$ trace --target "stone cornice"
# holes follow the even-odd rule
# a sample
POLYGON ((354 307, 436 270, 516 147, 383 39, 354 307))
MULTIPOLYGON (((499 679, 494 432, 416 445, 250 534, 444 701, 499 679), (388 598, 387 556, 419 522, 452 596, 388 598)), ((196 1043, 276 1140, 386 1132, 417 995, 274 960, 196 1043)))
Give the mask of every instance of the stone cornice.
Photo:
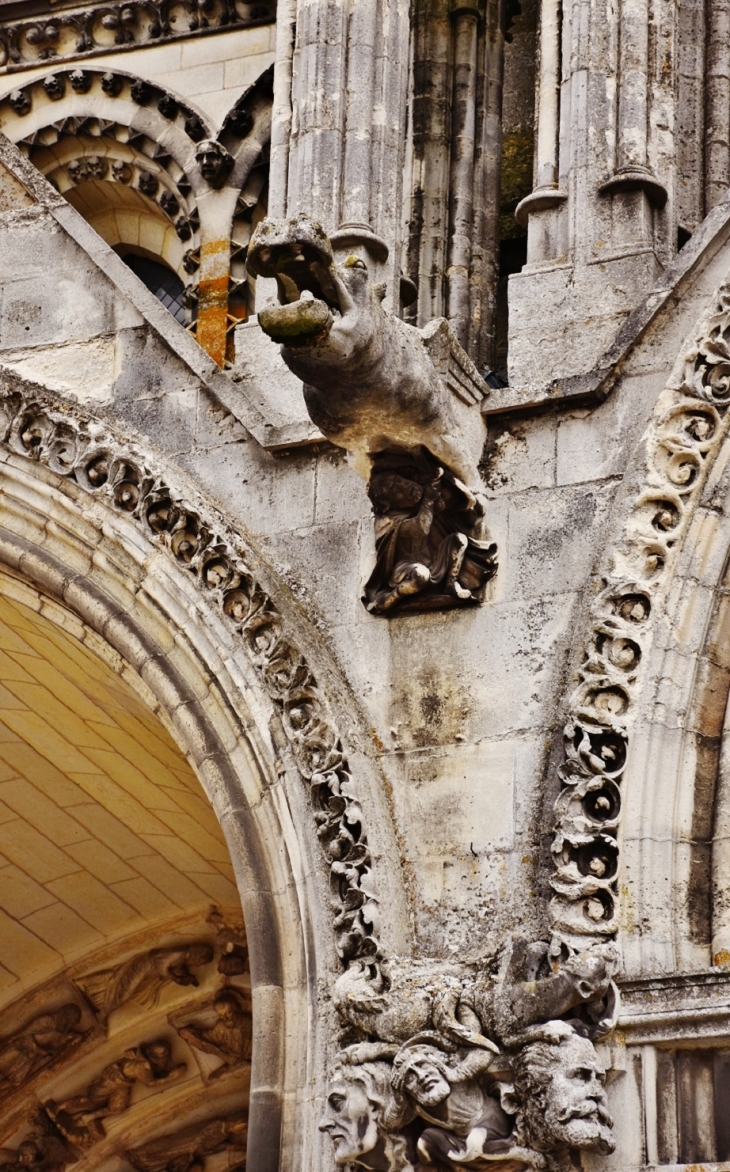
POLYGON ((186 0, 173 6, 169 0, 128 0, 124 3, 92 3, 59 7, 42 4, 34 18, 12 19, 28 5, 10 5, 11 13, 3 19, 4 6, 0 5, 0 73, 11 73, 38 66, 85 58, 272 22, 275 18, 277 0, 259 0, 255 3, 240 3, 235 0, 214 0, 210 6, 201 4, 198 0, 186 0))

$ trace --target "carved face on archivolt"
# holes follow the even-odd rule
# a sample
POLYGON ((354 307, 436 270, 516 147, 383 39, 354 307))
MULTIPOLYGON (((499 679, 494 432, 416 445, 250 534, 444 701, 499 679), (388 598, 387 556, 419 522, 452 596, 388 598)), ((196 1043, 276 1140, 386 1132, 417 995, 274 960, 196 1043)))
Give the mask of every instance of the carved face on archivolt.
POLYGON ((564 1023, 549 1023, 558 1028, 548 1040, 537 1040, 526 1045, 514 1061, 514 1077, 515 1091, 521 1106, 523 1141, 538 1150, 544 1151, 567 1146, 581 1149, 594 1148, 610 1153, 616 1147, 611 1130, 613 1122, 609 1113, 604 1087, 605 1073, 592 1043, 564 1023))
POLYGON ((319 1123, 319 1129, 329 1134, 334 1146, 336 1163, 341 1166, 355 1161, 359 1167, 374 1169, 402 1168, 408 1166, 401 1163, 393 1163, 385 1148, 385 1138, 381 1129, 389 1114, 392 1097, 390 1081, 391 1069, 388 1063, 377 1061, 352 1066, 343 1064, 336 1067, 330 1080, 325 1111, 319 1123))
POLYGON ((222 186, 233 164, 233 159, 225 148, 217 140, 203 139, 196 148, 196 159, 202 176, 211 187, 217 188, 222 186))

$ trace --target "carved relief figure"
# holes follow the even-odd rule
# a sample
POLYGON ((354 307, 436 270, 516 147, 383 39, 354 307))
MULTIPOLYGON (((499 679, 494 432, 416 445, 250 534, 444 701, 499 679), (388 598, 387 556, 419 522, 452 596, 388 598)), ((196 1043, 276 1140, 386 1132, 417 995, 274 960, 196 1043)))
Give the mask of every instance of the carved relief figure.
POLYGON ((393 958, 375 966, 357 961, 334 983, 333 1000, 344 1026, 362 1035, 342 1052, 336 1074, 334 1096, 322 1124, 342 1150, 341 1163, 351 1159, 348 1137, 379 1139, 356 1157, 364 1167, 389 1168, 398 1164, 376 1163, 387 1139, 412 1137, 421 1164, 449 1170, 469 1166, 480 1172, 497 1165, 501 1172, 521 1172, 528 1167, 568 1166, 571 1148, 612 1151, 611 1122, 602 1085, 604 1075, 591 1039, 605 1034, 615 1022, 617 996, 613 977, 619 960, 613 945, 601 944, 571 952, 563 942, 529 942, 516 937, 494 955, 462 963, 393 958), (370 1065, 389 1072, 390 1086, 386 1109, 368 1112, 362 1090, 348 1090, 357 1077, 348 1071, 370 1065))
POLYGON ((139 955, 113 968, 101 970, 77 979, 76 983, 96 1009, 102 1019, 106 1019, 113 1011, 130 1000, 149 1006, 156 1004, 163 987, 169 982, 184 986, 198 986, 198 979, 191 970, 209 964, 213 958, 213 949, 208 943, 194 943, 175 947, 159 948, 139 955))
POLYGON ((77 1161, 77 1156, 69 1150, 50 1119, 42 1109, 38 1108, 32 1114, 29 1121, 28 1137, 20 1143, 16 1150, 0 1148, 0 1169, 4 1172, 62 1172, 65 1167, 77 1161))
POLYGON ((87 1087, 85 1093, 70 1098, 60 1103, 50 1100, 45 1103, 46 1110, 64 1137, 85 1150, 105 1136, 102 1120, 109 1116, 123 1113, 130 1105, 134 1085, 155 1086, 175 1081, 186 1072, 186 1063, 171 1065, 171 1048, 168 1041, 158 1041, 126 1051, 122 1058, 106 1067, 87 1087))
POLYGON ((195 156, 202 176, 209 185, 216 189, 222 187, 233 166, 233 159, 227 150, 216 140, 204 139, 197 144, 195 156))
POLYGON ((405 1138, 392 1130, 407 1122, 407 1116, 396 1101, 391 1084, 391 1068, 388 1063, 375 1061, 357 1065, 337 1064, 329 1082, 326 1107, 319 1124, 320 1130, 328 1135, 334 1143, 335 1163, 384 1172, 414 1172, 405 1138))
POLYGON ((203 1172, 206 1157, 227 1150, 233 1153, 246 1151, 248 1124, 240 1115, 215 1119, 185 1128, 172 1135, 166 1135, 125 1153, 131 1164, 141 1172, 189 1172, 194 1168, 203 1172))
POLYGON ((395 608, 406 609, 414 598, 419 609, 429 606, 440 609, 479 602, 485 583, 496 573, 496 546, 470 536, 480 531, 482 507, 458 479, 439 466, 423 451, 415 455, 404 453, 381 453, 374 457, 368 492, 375 516, 376 565, 365 587, 363 600, 370 612, 383 613, 395 608))
POLYGON ((393 1060, 392 1085, 395 1093, 407 1096, 417 1115, 429 1124, 418 1140, 418 1154, 431 1164, 445 1157, 456 1158, 463 1163, 471 1162, 479 1156, 508 1150, 514 1121, 501 1107, 498 1093, 494 1092, 494 1081, 486 1075, 495 1058, 493 1054, 483 1050, 462 1050, 453 1055, 445 1052, 444 1047, 415 1039, 401 1048, 393 1060))
POLYGON ((78 1005, 69 1003, 54 1011, 37 1016, 13 1035, 0 1041, 0 1089, 5 1093, 23 1086, 37 1074, 74 1048, 91 1032, 80 1028, 82 1014, 78 1005))
POLYGON ((605 1074, 593 1045, 565 1022, 552 1022, 535 1031, 535 1039, 521 1048, 513 1060, 515 1103, 519 1113, 517 1131, 521 1142, 541 1152, 561 1153, 570 1148, 593 1149, 606 1153, 613 1152, 615 1144, 611 1131, 613 1122, 609 1112, 604 1088, 605 1074))
POLYGON ((233 987, 226 987, 216 994, 213 1004, 217 1019, 210 1027, 200 1023, 191 1023, 179 1029, 180 1037, 192 1047, 221 1059, 223 1064, 212 1072, 209 1077, 215 1079, 226 1073, 231 1068, 251 1059, 252 1031, 251 1004, 249 998, 233 987))

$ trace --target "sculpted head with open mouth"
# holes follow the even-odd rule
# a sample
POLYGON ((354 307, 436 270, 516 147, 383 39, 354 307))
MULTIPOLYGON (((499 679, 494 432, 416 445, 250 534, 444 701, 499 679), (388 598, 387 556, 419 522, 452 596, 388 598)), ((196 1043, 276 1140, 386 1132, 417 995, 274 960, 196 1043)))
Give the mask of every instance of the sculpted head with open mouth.
MULTIPOLYGON (((335 264, 330 242, 320 225, 306 215, 301 214, 290 221, 280 223, 266 219, 259 224, 250 243, 247 256, 247 267, 251 275, 276 279, 280 304, 266 307, 259 315, 259 322, 263 330, 275 341, 288 347, 313 345, 328 335, 336 317, 343 316, 352 309, 352 298, 335 264)), ((358 264, 367 272, 365 264, 354 257, 348 259, 350 269, 358 264)))

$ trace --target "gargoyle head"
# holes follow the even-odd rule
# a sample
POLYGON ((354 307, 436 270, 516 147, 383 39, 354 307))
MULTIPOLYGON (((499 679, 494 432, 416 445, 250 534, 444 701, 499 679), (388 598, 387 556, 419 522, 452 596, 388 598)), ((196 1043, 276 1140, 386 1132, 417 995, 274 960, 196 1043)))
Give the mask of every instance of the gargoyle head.
POLYGON ((259 324, 270 337, 288 349, 324 348, 333 351, 332 357, 345 360, 361 347, 370 343, 373 336, 373 310, 379 307, 384 291, 382 286, 371 284, 366 262, 357 255, 348 256, 343 264, 336 264, 329 239, 320 225, 307 215, 301 214, 286 222, 276 222, 265 219, 258 225, 248 249, 247 266, 250 275, 276 279, 280 305, 266 307, 259 315, 259 324))

